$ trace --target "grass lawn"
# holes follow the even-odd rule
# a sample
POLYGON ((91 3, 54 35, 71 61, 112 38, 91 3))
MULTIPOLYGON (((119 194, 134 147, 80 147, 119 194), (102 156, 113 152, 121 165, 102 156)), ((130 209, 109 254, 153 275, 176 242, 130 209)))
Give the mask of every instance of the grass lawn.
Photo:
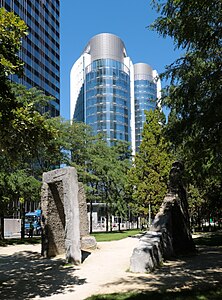
POLYGON ((127 293, 103 295, 93 296, 86 299, 87 300, 105 300, 103 299, 110 300, 221 300, 222 298, 222 287, 212 287, 212 288, 208 290, 194 291, 169 292, 161 292, 157 291, 157 292, 135 293, 127 293))
POLYGON ((218 232, 214 232, 200 233, 199 232, 198 237, 194 238, 194 241, 196 245, 216 246, 222 246, 222 231, 216 231, 218 232))
POLYGON ((100 232, 92 233, 92 234, 96 239, 97 242, 111 241, 124 239, 124 238, 136 235, 137 234, 142 233, 141 230, 137 229, 134 229, 130 230, 117 231, 107 232, 100 232))
MULTIPOLYGON (((175 291, 164 291, 164 289, 160 291, 135 292, 123 293, 119 293, 103 295, 95 295, 88 298, 85 300, 146 300, 222 300, 222 285, 217 285, 210 288, 205 288, 203 287, 199 289, 186 291, 185 290, 179 291, 173 292, 175 291)), ((222 246, 222 231, 217 231, 219 232, 199 233, 198 236, 194 239, 195 245, 218 246, 222 246)))
MULTIPOLYGON (((109 241, 118 240, 128 237, 141 233, 143 233, 139 230, 135 229, 132 230, 120 231, 116 231, 105 233, 107 232, 98 233, 94 233, 91 235, 95 236, 97 242, 105 241, 109 241)), ((9 245, 28 244, 36 244, 41 243, 41 237, 39 236, 35 236, 37 237, 21 239, 19 238, 9 238, 2 240, 0 240, 0 247, 4 247, 9 245)))

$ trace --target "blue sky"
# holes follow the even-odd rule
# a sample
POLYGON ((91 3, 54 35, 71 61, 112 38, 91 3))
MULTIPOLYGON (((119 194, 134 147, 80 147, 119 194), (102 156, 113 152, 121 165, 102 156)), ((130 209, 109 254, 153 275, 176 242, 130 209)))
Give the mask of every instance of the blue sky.
POLYGON ((158 16, 152 8, 150 4, 150 0, 65 0, 60 2, 60 36, 61 50, 60 54, 61 60, 61 116, 69 120, 69 78, 72 65, 78 59, 87 43, 94 35, 105 32, 112 33, 120 37, 124 43, 128 54, 134 63, 143 62, 148 64, 160 73, 164 71, 165 66, 171 63, 179 56, 179 52, 174 50, 174 46, 172 40, 168 38, 164 39, 155 32, 150 31, 147 27, 158 16))

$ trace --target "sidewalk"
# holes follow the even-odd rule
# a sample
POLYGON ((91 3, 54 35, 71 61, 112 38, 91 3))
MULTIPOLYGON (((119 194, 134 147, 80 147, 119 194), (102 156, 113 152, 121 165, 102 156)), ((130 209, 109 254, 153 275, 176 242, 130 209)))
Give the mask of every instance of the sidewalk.
POLYGON ((114 281, 118 281, 128 276, 127 270, 129 267, 130 257, 134 248, 138 242, 138 238, 133 237, 122 240, 110 242, 104 242, 98 243, 98 249, 93 251, 84 261, 80 266, 76 266, 64 267, 64 257, 60 256, 55 259, 43 259, 40 255, 40 245, 25 245, 11 246, 0 248, 0 300, 13 299, 70 299, 81 300, 94 294, 106 291, 106 283, 114 281))

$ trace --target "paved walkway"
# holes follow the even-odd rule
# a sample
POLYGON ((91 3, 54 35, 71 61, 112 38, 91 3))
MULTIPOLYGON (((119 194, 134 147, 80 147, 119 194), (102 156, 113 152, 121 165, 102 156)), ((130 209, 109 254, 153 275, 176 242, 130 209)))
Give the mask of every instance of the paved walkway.
POLYGON ((40 254, 40 245, 26 245, 10 246, 3 248, 0 247, 0 300, 13 299, 70 299, 81 300, 94 294, 107 291, 106 286, 107 282, 118 281, 123 277, 127 277, 130 259, 133 250, 138 242, 138 238, 130 237, 123 240, 110 242, 104 242, 98 243, 98 249, 94 250, 84 261, 80 266, 71 267, 64 266, 64 257, 61 256, 51 260, 41 258, 40 254))

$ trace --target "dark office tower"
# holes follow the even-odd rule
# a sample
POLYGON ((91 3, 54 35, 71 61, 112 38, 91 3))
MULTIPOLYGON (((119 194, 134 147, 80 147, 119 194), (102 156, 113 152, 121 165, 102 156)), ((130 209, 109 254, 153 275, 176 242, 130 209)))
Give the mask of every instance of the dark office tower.
POLYGON ((29 33, 27 37, 23 39, 20 54, 19 52, 20 57, 24 62, 24 74, 22 78, 18 78, 17 76, 12 76, 12 80, 16 82, 24 85, 28 88, 35 87, 42 90, 47 95, 52 96, 55 100, 51 100, 49 105, 43 109, 46 111, 50 111, 52 117, 60 115, 60 47, 59 24, 60 0, 0 0, 0 7, 5 7, 7 11, 12 11, 25 21, 29 28, 29 33))

